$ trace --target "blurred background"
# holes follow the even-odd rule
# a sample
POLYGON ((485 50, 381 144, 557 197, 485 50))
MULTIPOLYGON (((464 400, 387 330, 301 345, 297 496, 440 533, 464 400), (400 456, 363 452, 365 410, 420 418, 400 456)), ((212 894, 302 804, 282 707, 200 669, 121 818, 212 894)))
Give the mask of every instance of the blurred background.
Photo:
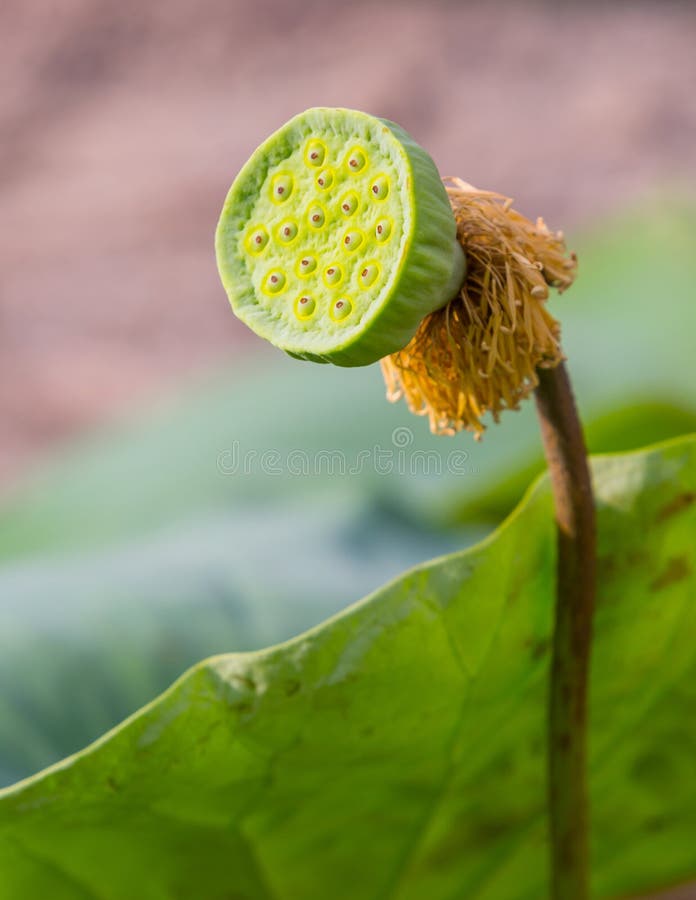
POLYGON ((634 201, 644 202, 656 191, 693 192, 696 138, 696 11, 692 3, 536 3, 380 2, 321 3, 310 0, 210 0, 159 2, 95 0, 5 0, 0 11, 3 46, 0 68, 1 185, 0 410, 3 421, 0 472, 5 487, 50 452, 55 442, 149 402, 213 363, 258 350, 257 343, 230 314, 212 259, 212 234, 226 190, 246 157, 267 135, 300 110, 313 105, 351 106, 396 120, 431 152, 441 171, 513 196, 521 210, 575 234, 634 201))
POLYGON ((469 436, 437 440, 401 407, 386 405, 378 368, 350 372, 298 363, 268 349, 234 318, 218 280, 213 253, 214 228, 226 191, 242 163, 264 138, 297 112, 314 105, 355 107, 399 122, 431 153, 441 171, 512 196, 518 209, 564 230, 580 255, 579 283, 551 306, 564 325, 565 344, 592 450, 628 449, 695 429, 696 395, 693 358, 696 209, 696 8, 692 3, 368 2, 82 0, 5 0, 0 9, 0 209, 0 497, 0 782, 11 782, 81 747, 161 690, 186 667, 209 653, 262 646, 313 624, 414 563, 464 545, 487 532, 510 510, 542 463, 532 409, 509 415, 476 446, 469 436), (299 476, 282 464, 288 453, 340 450, 348 459, 377 446, 410 452, 426 447, 444 460, 438 471, 315 471, 299 476), (280 471, 233 469, 235 448, 242 453, 280 453, 280 471), (466 455, 465 470, 452 474, 445 461, 454 446, 466 455))

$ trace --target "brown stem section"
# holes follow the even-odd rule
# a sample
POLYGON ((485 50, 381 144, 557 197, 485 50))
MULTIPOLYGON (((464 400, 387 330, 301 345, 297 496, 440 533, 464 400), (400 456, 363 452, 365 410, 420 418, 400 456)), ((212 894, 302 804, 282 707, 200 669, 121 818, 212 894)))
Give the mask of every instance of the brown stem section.
POLYGON ((596 531, 594 503, 583 435, 566 368, 562 363, 553 369, 537 369, 539 384, 535 392, 537 408, 554 497, 557 532, 557 581, 548 731, 550 832, 551 840, 552 900, 585 900, 589 897, 588 802, 586 767, 588 677, 596 578, 596 531))

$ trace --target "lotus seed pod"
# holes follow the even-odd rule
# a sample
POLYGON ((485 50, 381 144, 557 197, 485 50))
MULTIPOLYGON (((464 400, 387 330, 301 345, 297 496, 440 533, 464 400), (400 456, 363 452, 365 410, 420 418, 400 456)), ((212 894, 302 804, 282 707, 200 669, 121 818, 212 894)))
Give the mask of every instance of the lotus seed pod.
POLYGON ((270 137, 251 156, 230 188, 217 229, 216 249, 219 272, 235 314, 256 333, 295 357, 346 366, 366 365, 404 348, 425 316, 445 305, 459 290, 464 277, 465 262, 448 196, 432 159, 397 124, 348 109, 315 108, 298 115, 270 137))

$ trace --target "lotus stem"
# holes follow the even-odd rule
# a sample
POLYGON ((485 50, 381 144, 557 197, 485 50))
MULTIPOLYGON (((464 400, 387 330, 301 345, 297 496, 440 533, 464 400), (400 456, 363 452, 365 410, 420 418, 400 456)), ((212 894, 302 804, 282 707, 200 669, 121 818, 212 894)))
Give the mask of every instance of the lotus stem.
POLYGON ((553 368, 539 368, 535 397, 554 498, 557 542, 555 621, 553 641, 548 719, 548 777, 551 865, 551 897, 555 900, 586 900, 589 896, 589 808, 587 778, 588 684, 596 578, 596 522, 591 480, 582 430, 565 364, 561 363, 553 368))

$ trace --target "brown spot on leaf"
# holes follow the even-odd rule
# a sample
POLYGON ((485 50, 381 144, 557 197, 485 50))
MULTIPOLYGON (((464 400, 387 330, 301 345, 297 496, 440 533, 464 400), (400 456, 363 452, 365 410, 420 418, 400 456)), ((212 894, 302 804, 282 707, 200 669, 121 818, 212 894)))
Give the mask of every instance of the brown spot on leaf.
POLYGON ((688 491, 678 495, 662 507, 658 512, 656 517, 656 521, 661 522, 681 512, 691 506, 696 500, 696 492, 688 491))
POLYGON ((609 579, 617 576, 627 569, 634 569, 639 566, 646 564, 649 560, 649 553, 644 549, 629 549, 624 555, 618 556, 614 554, 599 557, 597 561, 598 575, 598 579, 600 583, 609 579))
POLYGON ((529 638, 524 642, 524 646, 530 653, 532 660, 538 660, 544 657, 548 652, 550 645, 550 639, 547 637, 543 638, 529 638))
POLYGON ((301 687, 301 682, 294 680, 287 682, 285 686, 285 694, 289 697, 294 695, 300 691, 301 687))
POLYGON ((645 821, 645 828, 649 833, 661 832, 667 827, 668 823, 665 817, 657 815, 651 817, 645 821))
POLYGON ((549 649, 550 643, 549 639, 545 638, 532 643, 531 653, 533 660, 538 660, 544 657, 547 653, 549 649))
POLYGON ((656 579, 651 582, 650 587, 652 591, 659 591, 688 577, 691 573, 691 567, 689 561, 685 556, 670 559, 665 569, 656 579))

